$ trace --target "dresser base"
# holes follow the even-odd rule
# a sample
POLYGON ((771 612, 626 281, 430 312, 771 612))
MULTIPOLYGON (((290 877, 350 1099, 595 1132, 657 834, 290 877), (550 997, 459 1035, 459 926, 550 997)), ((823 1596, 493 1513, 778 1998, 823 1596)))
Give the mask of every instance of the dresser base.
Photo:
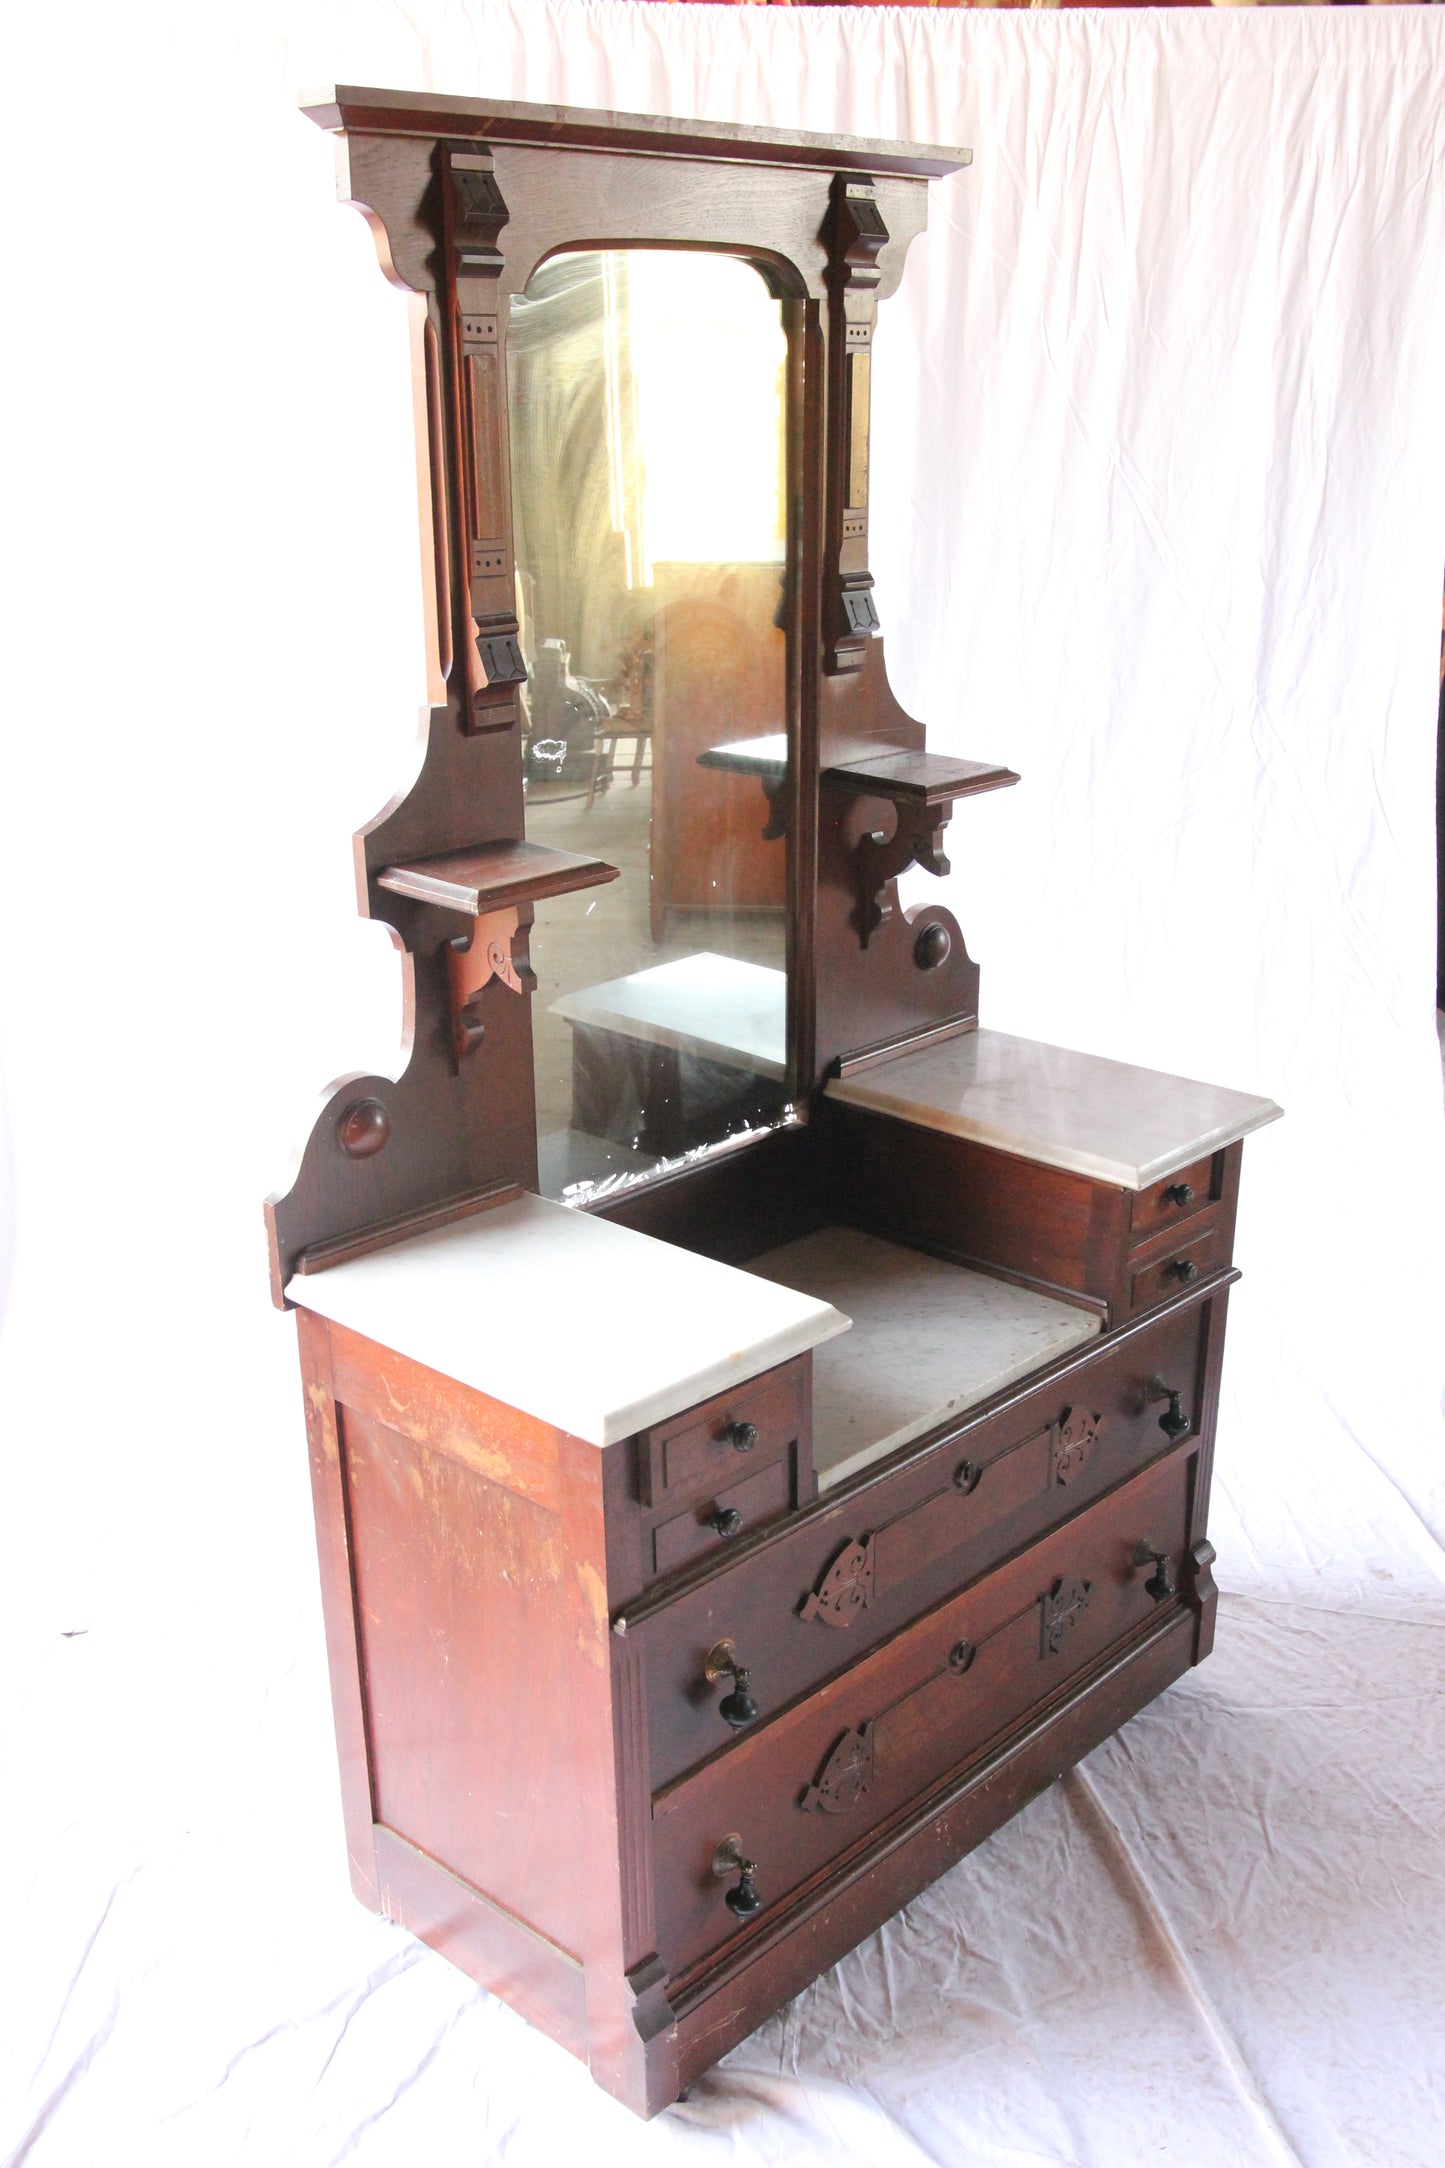
POLYGON ((671 2104, 688 2085, 1201 1659, 1212 1640, 1214 1592, 1206 1571, 1196 1584, 1199 1601, 1182 1600, 1019 1726, 985 1757, 906 1811, 843 1865, 670 1995, 658 1960, 636 1967, 618 1998, 615 1982, 591 1981, 577 1959, 383 1827, 374 1829, 381 1909, 588 2064, 595 2079, 636 2113, 648 2118, 671 2104), (631 2020, 620 2040, 615 2017, 619 2002, 631 2020), (600 2002, 609 2012, 600 2027, 588 2018, 600 2002))

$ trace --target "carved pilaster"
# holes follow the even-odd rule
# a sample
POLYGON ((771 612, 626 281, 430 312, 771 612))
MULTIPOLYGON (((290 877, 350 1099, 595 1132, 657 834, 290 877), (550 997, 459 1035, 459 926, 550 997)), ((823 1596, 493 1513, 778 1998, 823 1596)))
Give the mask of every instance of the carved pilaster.
POLYGON ((882 276, 878 258, 890 236, 877 201, 877 190, 868 175, 842 173, 832 183, 828 221, 830 324, 828 486, 828 581, 825 666, 833 674, 860 669, 869 637, 880 628, 868 558, 871 373, 871 348, 876 315, 876 291, 882 276))
POLYGON ((463 729, 470 734, 509 727, 519 720, 517 689, 526 679, 516 613, 506 389, 496 285, 504 263, 498 241, 509 215, 488 151, 480 146, 463 149, 441 146, 444 243, 453 363, 456 460, 453 515, 461 540, 454 601, 461 622, 454 646, 464 671, 460 709, 463 729))

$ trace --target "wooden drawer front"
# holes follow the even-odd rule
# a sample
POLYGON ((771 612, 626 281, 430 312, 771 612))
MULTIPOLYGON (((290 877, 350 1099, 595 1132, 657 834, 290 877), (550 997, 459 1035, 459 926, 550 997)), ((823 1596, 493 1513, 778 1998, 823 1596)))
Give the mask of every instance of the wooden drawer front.
POLYGON ((717 1397, 666 1424, 658 1425, 639 1439, 639 1484, 643 1505, 655 1509, 706 1497, 744 1481, 769 1464, 788 1456, 799 1435, 805 1369, 795 1362, 748 1382, 735 1392, 717 1397))
POLYGON ((1130 1230, 1134 1241, 1143 1241, 1165 1228, 1186 1220, 1207 1207, 1220 1193, 1218 1176, 1222 1170, 1222 1154, 1208 1156, 1132 1195, 1130 1209, 1130 1230))
POLYGON ((717 1710, 729 1684, 705 1679, 708 1653, 720 1640, 731 1639, 763 1718, 844 1668, 869 1648, 1171 1447, 1159 1421, 1170 1412, 1166 1400, 1149 1396, 1155 1380, 1177 1393, 1191 1422, 1197 1408, 1211 1303, 1188 1304, 1081 1359, 1063 1374, 830 1505, 824 1505, 706 1579, 641 1605, 626 1627, 643 1641, 653 1786, 670 1781, 734 1738, 717 1710))
POLYGON ((742 1929, 723 1899, 739 1875, 714 1872, 717 1851, 731 1836, 754 1863, 765 1923, 771 1907, 966 1762, 1079 1671, 1179 1597, 1185 1581, 1194 1456, 1186 1447, 1144 1472, 1079 1517, 925 1617, 765 1728, 654 1799, 652 1828, 659 1954, 675 1977, 742 1929), (1169 1560, 1162 1574, 1151 1551, 1169 1560))
POLYGON ((1181 1230, 1181 1240, 1160 1245, 1157 1241, 1149 1246, 1146 1257, 1131 1259, 1129 1290, 1129 1315, 1135 1315, 1165 1300, 1229 1262, 1225 1231, 1215 1223, 1189 1230, 1181 1230))
POLYGON ((790 1508, 792 1475, 790 1459, 777 1462, 716 1493, 689 1510, 659 1525, 653 1532, 653 1572, 664 1575, 708 1551, 715 1550, 790 1508))

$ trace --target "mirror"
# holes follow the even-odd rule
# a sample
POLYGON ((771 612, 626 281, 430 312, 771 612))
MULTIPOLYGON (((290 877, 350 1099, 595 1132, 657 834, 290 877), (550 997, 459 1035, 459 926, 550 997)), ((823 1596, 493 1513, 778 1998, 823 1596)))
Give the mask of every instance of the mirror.
POLYGON ((526 830, 530 840, 602 857, 621 870, 617 883, 538 904, 531 946, 540 1190, 578 1205, 792 1119, 787 1060, 789 609, 786 339, 780 304, 748 263, 705 252, 631 250, 564 254, 546 260, 511 306, 508 359, 518 614, 529 679, 524 695, 526 830))

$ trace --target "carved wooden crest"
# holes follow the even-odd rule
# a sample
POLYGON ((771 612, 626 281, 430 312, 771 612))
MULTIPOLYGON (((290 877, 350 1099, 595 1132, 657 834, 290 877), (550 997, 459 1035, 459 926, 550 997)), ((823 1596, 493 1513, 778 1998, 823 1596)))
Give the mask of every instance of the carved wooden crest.
POLYGON ((825 1572, 816 1589, 805 1598, 797 1615, 805 1622, 815 1620, 842 1629, 850 1627, 860 1612, 871 1606, 873 1599, 873 1540, 870 1536, 866 1541, 849 1541, 825 1572))
POLYGON ((1072 1577, 1066 1577, 1055 1581, 1050 1591, 1040 1599, 1041 1617, 1040 1656, 1056 1655, 1090 1601, 1091 1583, 1072 1577))
POLYGON ((1065 1407, 1053 1429, 1051 1449, 1054 1482, 1066 1486, 1080 1473, 1091 1455, 1099 1432, 1101 1418, 1082 1407, 1065 1407))
POLYGON ((869 1720, 855 1729, 844 1733, 833 1747, 815 1783, 807 1788, 799 1803, 803 1811, 839 1813, 852 1808, 869 1788, 873 1775, 873 1748, 874 1724, 869 1720))

